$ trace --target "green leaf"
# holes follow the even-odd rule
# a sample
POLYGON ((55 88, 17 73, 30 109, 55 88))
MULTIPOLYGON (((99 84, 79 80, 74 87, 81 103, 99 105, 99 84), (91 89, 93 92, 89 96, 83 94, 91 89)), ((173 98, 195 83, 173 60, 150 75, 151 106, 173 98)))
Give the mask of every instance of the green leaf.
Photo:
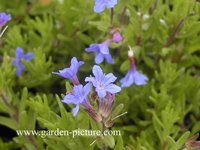
POLYGON ((111 118, 115 117, 120 114, 123 108, 124 108, 124 104, 118 104, 120 105, 116 106, 116 108, 112 111, 110 115, 113 116, 111 118))
POLYGON ((65 84, 66 90, 67 92, 71 92, 72 90, 72 86, 71 88, 70 82, 67 81, 65 84))
POLYGON ((76 34, 79 39, 86 44, 89 44, 93 42, 93 40, 88 36, 81 32, 79 32, 76 34))
POLYGON ((95 26, 100 30, 103 31, 107 31, 107 30, 109 26, 110 25, 108 21, 89 21, 89 24, 95 26))
POLYGON ((26 88, 24 88, 22 92, 22 94, 19 108, 19 112, 21 112, 25 109, 26 105, 26 103, 28 96, 28 89, 26 88))
POLYGON ((176 143, 176 148, 178 149, 182 147, 186 142, 190 135, 190 132, 188 131, 186 132, 180 137, 176 143))
POLYGON ((121 136, 118 136, 117 139, 116 146, 115 144, 114 150, 122 150, 123 148, 123 140, 121 136))
POLYGON ((0 116, 0 124, 8 127, 14 130, 18 129, 18 124, 15 120, 11 118, 5 117, 0 116))
POLYGON ((170 136, 167 137, 167 138, 170 144, 174 150, 176 150, 176 143, 172 137, 170 136))
POLYGON ((21 111, 19 115, 19 122, 20 126, 19 124, 19 129, 23 130, 27 129, 27 124, 28 120, 27 116, 28 118, 27 113, 26 111, 21 111))
POLYGON ((147 54, 144 53, 144 51, 142 51, 142 57, 145 62, 150 68, 154 69, 155 67, 154 61, 149 57, 145 55, 147 54))
POLYGON ((200 121, 198 121, 198 123, 197 121, 192 129, 192 133, 194 134, 200 131, 200 121))
POLYGON ((121 65, 120 68, 120 69, 123 73, 124 72, 128 70, 130 65, 129 62, 129 60, 124 61, 121 65))
POLYGON ((111 148, 114 148, 115 144, 115 141, 113 136, 104 136, 103 140, 101 141, 111 148))

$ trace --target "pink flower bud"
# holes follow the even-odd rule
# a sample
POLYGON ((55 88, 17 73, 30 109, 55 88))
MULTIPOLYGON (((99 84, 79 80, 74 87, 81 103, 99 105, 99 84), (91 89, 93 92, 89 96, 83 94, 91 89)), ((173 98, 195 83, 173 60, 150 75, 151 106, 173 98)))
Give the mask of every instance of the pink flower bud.
POLYGON ((112 38, 113 42, 118 43, 122 41, 123 39, 120 33, 118 32, 116 32, 114 33, 112 38))

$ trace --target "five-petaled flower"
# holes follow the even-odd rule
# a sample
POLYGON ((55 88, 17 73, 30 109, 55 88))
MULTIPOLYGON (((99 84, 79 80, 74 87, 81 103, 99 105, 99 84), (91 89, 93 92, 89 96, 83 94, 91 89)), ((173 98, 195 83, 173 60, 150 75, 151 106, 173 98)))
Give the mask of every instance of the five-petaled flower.
POLYGON ((19 47, 17 47, 15 53, 15 59, 13 61, 13 66, 15 66, 17 68, 16 73, 17 76, 19 77, 21 75, 22 71, 26 70, 25 66, 24 65, 21 61, 23 60, 28 61, 32 60, 34 58, 34 54, 31 52, 29 52, 25 54, 24 53, 23 49, 22 49, 19 47))
POLYGON ((102 63, 105 58, 107 62, 111 64, 115 63, 114 62, 114 60, 113 60, 108 48, 111 42, 111 40, 109 39, 100 44, 90 44, 89 48, 86 48, 85 51, 88 52, 95 52, 95 63, 98 64, 102 63))
POLYGON ((125 77, 120 80, 121 86, 122 87, 128 87, 133 84, 139 85, 143 85, 147 83, 145 82, 149 79, 146 76, 141 73, 137 71, 134 63, 133 55, 133 51, 130 49, 128 53, 129 58, 130 62, 130 68, 128 72, 125 77))
POLYGON ((99 66, 95 65, 94 65, 93 69, 93 73, 95 77, 86 77, 85 81, 87 82, 91 82, 95 88, 95 90, 100 99, 103 99, 106 95, 108 93, 114 94, 121 91, 121 88, 118 86, 112 83, 117 79, 112 73, 106 74, 108 75, 103 74, 103 72, 101 68, 99 66))
POLYGON ((75 85, 73 88, 73 89, 72 93, 68 93, 64 98, 62 101, 63 102, 67 104, 68 104, 72 103, 76 105, 75 109, 74 107, 72 111, 72 112, 74 116, 76 116, 79 110, 79 106, 80 104, 87 108, 89 105, 89 103, 87 101, 87 97, 90 91, 90 83, 86 84, 83 88, 83 85, 79 84, 80 85, 75 85))
POLYGON ((4 26, 10 19, 11 21, 11 15, 9 14, 7 14, 3 12, 1 13, 0 14, 0 27, 4 26))
POLYGON ((71 60, 71 66, 68 68, 62 69, 64 70, 59 70, 59 72, 53 72, 53 74, 56 74, 64 78, 66 78, 72 81, 73 84, 76 85, 80 84, 78 79, 76 75, 80 66, 84 64, 84 62, 82 61, 78 61, 76 57, 73 57, 71 60))
POLYGON ((96 0, 94 7, 94 12, 99 13, 103 11, 106 7, 108 8, 112 8, 117 4, 117 0, 96 0))

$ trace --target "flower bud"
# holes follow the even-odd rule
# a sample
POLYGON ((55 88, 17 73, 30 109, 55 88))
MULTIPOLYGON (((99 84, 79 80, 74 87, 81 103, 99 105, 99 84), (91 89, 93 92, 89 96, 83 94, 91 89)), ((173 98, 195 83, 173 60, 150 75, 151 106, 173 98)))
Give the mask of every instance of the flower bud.
POLYGON ((122 41, 123 39, 120 33, 119 32, 115 32, 117 33, 114 33, 112 38, 113 42, 118 43, 122 41))
POLYGON ((87 103, 84 104, 85 109, 92 118, 97 122, 101 122, 102 120, 102 118, 100 114, 96 112, 94 108, 91 104, 87 102, 87 103))
POLYGON ((134 53, 131 47, 129 45, 128 57, 133 57, 134 55, 134 53))
POLYGON ((123 38, 120 33, 120 30, 117 28, 115 28, 111 30, 110 33, 112 37, 112 41, 116 43, 118 43, 122 41, 123 39, 123 38))
POLYGON ((87 108, 86 110, 91 117, 97 122, 101 122, 102 120, 102 119, 101 115, 94 110, 95 109, 92 109, 88 108, 90 109, 87 108))
POLYGON ((104 107, 104 112, 103 110, 102 116, 106 118, 108 116, 109 116, 112 109, 113 103, 115 99, 115 94, 107 93, 104 107))

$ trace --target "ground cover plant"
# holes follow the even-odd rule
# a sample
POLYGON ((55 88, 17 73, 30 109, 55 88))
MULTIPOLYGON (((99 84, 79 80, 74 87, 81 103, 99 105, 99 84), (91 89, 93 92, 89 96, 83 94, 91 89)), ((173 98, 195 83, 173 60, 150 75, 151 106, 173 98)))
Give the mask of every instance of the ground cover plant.
POLYGON ((90 150, 107 150, 111 149, 118 150, 200 150, 200 140, 199 136, 200 128, 200 56, 200 4, 199 0, 83 0, 16 0, 10 1, 0 0, 0 150, 16 150, 20 149, 27 150, 77 150, 81 149, 90 150))

